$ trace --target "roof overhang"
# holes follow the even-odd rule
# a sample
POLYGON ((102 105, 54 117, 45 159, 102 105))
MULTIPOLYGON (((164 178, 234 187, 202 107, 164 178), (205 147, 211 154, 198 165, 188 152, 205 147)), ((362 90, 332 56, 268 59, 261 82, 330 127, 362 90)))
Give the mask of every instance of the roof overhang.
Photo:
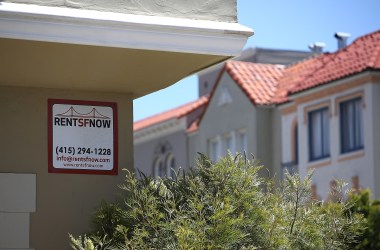
POLYGON ((170 85, 186 76, 239 54, 249 36, 253 34, 252 30, 237 23, 231 23, 164 17, 136 15, 75 9, 0 2, 0 58, 1 80, 0 85, 40 87, 131 93, 136 97, 147 94, 170 85))
POLYGON ((289 94, 289 100, 283 103, 277 104, 277 106, 283 114, 287 114, 296 112, 297 105, 311 102, 321 98, 320 96, 324 96, 327 97, 334 94, 338 94, 348 89, 354 89, 366 84, 380 83, 380 71, 369 70, 366 70, 350 75, 319 85, 297 92, 298 93, 289 94))

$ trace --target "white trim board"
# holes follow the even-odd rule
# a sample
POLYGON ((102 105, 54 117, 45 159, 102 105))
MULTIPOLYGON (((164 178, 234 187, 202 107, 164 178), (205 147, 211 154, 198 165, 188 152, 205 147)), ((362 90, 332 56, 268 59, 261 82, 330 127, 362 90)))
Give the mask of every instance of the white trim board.
POLYGON ((0 37, 5 38, 64 43, 86 45, 163 51, 230 56, 239 55, 248 38, 253 34, 253 30, 237 23, 232 23, 164 17, 126 14, 67 8, 63 7, 52 7, 24 4, 20 4, 0 2, 0 37))

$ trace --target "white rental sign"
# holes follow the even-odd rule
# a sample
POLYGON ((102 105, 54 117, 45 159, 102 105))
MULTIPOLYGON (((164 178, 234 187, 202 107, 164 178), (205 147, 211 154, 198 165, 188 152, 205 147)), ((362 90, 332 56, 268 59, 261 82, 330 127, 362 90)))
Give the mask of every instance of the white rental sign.
POLYGON ((48 103, 49 117, 49 172, 54 173, 69 173, 92 174, 117 174, 117 108, 116 103, 105 102, 83 101, 65 100, 49 99, 48 103))

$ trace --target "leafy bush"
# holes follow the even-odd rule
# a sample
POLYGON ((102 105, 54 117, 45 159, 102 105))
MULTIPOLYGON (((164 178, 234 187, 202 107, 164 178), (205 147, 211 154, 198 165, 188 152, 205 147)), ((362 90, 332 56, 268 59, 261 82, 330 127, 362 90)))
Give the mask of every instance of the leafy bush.
POLYGON ((186 173, 179 173, 173 178, 153 178, 142 175, 139 180, 131 173, 127 173, 125 183, 121 186, 123 201, 109 204, 102 204, 96 214, 94 221, 94 231, 87 236, 75 238, 71 236, 72 249, 214 249, 348 249, 362 233, 362 215, 351 213, 351 204, 342 202, 325 204, 313 202, 310 197, 311 174, 303 180, 297 175, 291 176, 287 173, 285 182, 279 187, 275 187, 272 180, 260 178, 257 171, 261 168, 253 159, 252 163, 240 155, 234 156, 230 155, 216 163, 211 162, 206 156, 201 155, 194 169, 186 173))
POLYGON ((365 223, 366 228, 363 235, 360 238, 357 244, 353 244, 353 249, 362 250, 373 250, 380 249, 380 200, 375 200, 371 201, 371 192, 367 189, 357 194, 351 194, 350 199, 353 205, 350 211, 361 214, 366 218, 365 223))

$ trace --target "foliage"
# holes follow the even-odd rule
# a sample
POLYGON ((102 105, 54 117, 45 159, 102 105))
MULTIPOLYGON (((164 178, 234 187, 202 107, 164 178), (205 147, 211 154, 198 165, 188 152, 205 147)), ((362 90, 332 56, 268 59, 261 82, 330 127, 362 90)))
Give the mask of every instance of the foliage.
POLYGON ((324 204, 311 201, 310 196, 311 174, 302 180, 299 176, 286 174, 286 179, 280 187, 276 187, 272 180, 260 178, 258 174, 260 167, 254 160, 251 162, 241 155, 229 156, 216 163, 211 162, 206 156, 200 155, 196 167, 187 173, 179 173, 173 178, 153 178, 142 175, 139 180, 132 173, 128 173, 125 181, 121 188, 124 197, 122 202, 101 205, 95 216, 95 229, 90 235, 76 238, 70 236, 73 249, 196 249, 323 249, 348 249, 360 235, 362 227, 362 215, 350 213, 351 204, 341 202, 324 204))
POLYGON ((370 196, 371 198, 371 192, 367 189, 357 194, 351 194, 350 199, 353 204, 352 208, 350 210, 353 212, 360 213, 366 218, 365 223, 366 229, 363 234, 360 238, 358 244, 353 244, 353 249, 362 250, 371 250, 380 249, 380 200, 375 200, 371 201, 370 196))

